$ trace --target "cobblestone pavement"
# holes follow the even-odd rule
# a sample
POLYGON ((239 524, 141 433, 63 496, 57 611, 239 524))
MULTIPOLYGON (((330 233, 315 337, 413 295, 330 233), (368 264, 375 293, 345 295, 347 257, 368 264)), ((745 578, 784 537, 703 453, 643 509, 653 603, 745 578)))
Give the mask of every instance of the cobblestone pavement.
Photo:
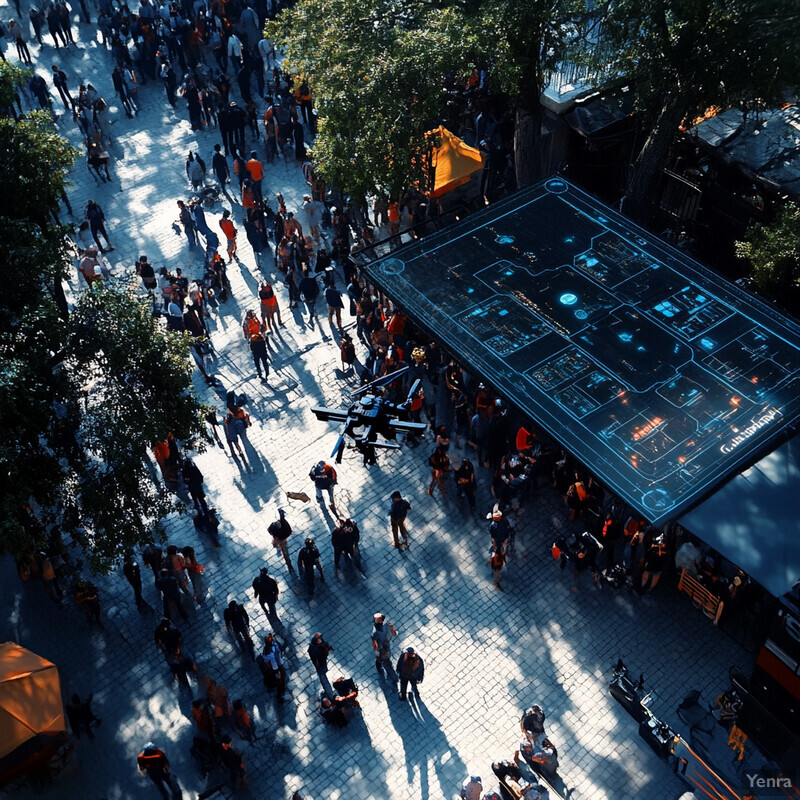
MULTIPOLYGON (((358 455, 348 450, 338 472, 337 506, 361 524, 364 577, 347 568, 335 578, 329 537, 332 515, 314 502, 307 470, 329 454, 335 440, 334 426, 316 421, 309 408, 319 402, 338 403, 355 383, 354 374, 341 372, 336 342, 326 320, 311 329, 278 291, 286 326, 270 338, 273 357, 269 386, 258 382, 238 325, 245 309, 253 303, 260 274, 241 230, 241 262, 229 268, 234 294, 214 318, 215 370, 225 387, 247 393, 253 421, 244 460, 234 460, 216 445, 197 457, 210 497, 221 513, 223 546, 217 551, 195 532, 189 514, 166 520, 170 543, 194 545, 207 568, 205 601, 180 628, 200 670, 227 684, 230 696, 254 704, 264 738, 244 748, 249 778, 239 797, 282 798, 298 787, 317 798, 451 798, 470 769, 489 783, 491 762, 513 756, 521 710, 536 701, 546 710, 548 735, 559 745, 562 777, 575 798, 678 798, 684 787, 638 736, 636 724, 606 692, 611 669, 620 655, 658 691, 654 707, 670 720, 683 694, 696 687, 709 699, 726 686, 729 665, 749 666, 751 658, 668 585, 647 598, 593 586, 587 575, 573 592, 571 572, 561 572, 549 554, 553 529, 569 525, 561 500, 547 487, 519 518, 516 553, 504 578, 504 592, 493 591, 487 562, 489 542, 485 520, 471 517, 454 499, 426 496, 428 445, 398 453, 380 452, 378 467, 363 468, 358 455), (237 649, 222 625, 222 611, 231 597, 242 601, 259 567, 267 564, 280 581, 280 632, 287 645, 290 700, 281 706, 265 693, 256 666, 237 649), (304 650, 316 629, 333 645, 330 675, 351 675, 359 685, 364 719, 341 731, 323 725, 315 709, 320 684, 304 650), (370 645, 372 614, 385 611, 400 631, 394 654, 413 644, 427 664, 420 702, 400 702, 395 688, 377 675, 370 645), (295 558, 303 535, 316 536, 327 577, 312 600, 272 549, 266 527, 283 505, 295 530, 289 545, 295 558), (411 501, 409 550, 392 549, 386 511, 388 496, 397 488, 411 501), (311 503, 286 500, 286 491, 309 492, 311 503)), ((74 607, 55 608, 38 585, 21 585, 8 558, 1 560, 0 602, 10 611, 1 633, 58 664, 65 694, 94 692, 96 713, 104 719, 94 741, 78 740, 79 769, 36 796, 88 800, 157 797, 156 789, 136 773, 135 756, 150 738, 166 749, 186 796, 194 797, 206 787, 190 757, 192 693, 178 691, 151 639, 157 613, 137 613, 129 587, 120 574, 99 580, 106 629, 92 629, 74 607)), ((200 264, 172 229, 177 199, 190 195, 183 168, 187 150, 198 150, 209 165, 216 132, 192 133, 182 101, 173 112, 159 82, 139 89, 140 114, 128 121, 121 113, 110 81, 111 56, 92 38, 93 28, 81 24, 81 46, 58 51, 30 46, 42 75, 53 62, 62 66, 76 89, 80 78, 91 81, 111 104, 114 183, 99 186, 82 161, 74 167, 69 198, 77 216, 92 196, 103 206, 115 251, 109 255, 114 276, 130 275, 137 256, 199 276, 200 264)), ((290 209, 297 209, 305 188, 298 164, 280 159, 266 171, 265 195, 281 190, 290 209)), ((245 602, 259 636, 272 627, 250 596, 245 602)), ((490 506, 488 473, 479 467, 479 510, 490 506)), ((77 130, 61 109, 58 129, 79 146, 77 130)), ((198 376, 197 391, 206 401, 225 404, 198 376)), ((155 610, 159 601, 148 579, 144 596, 155 610)), ((208 218, 213 229, 222 208, 208 218)), ((264 274, 276 279, 270 260, 264 274)), ((233 206, 238 227, 242 209, 233 206)), ((34 796, 22 788, 16 797, 34 796)))

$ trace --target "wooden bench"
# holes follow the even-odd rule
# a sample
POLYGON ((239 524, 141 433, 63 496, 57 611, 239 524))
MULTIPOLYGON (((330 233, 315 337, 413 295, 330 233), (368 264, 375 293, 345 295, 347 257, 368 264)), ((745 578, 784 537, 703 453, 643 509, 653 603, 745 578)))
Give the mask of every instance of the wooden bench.
POLYGON ((678 586, 678 590, 684 592, 689 596, 696 607, 701 608, 706 615, 717 625, 723 609, 723 601, 707 589, 697 580, 688 573, 686 569, 682 569, 678 586))

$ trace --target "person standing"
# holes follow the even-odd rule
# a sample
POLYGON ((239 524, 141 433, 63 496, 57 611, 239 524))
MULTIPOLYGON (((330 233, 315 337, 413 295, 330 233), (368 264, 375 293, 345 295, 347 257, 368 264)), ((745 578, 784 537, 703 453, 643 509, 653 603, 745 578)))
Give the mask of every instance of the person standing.
POLYGON ((85 701, 81 701, 77 694, 73 694, 65 707, 66 714, 72 730, 76 737, 80 738, 82 729, 88 735, 89 739, 95 739, 92 729, 92 723, 99 724, 103 721, 100 718, 96 717, 91 707, 93 696, 91 693, 85 701))
POLYGON ((186 565, 184 556, 180 553, 175 545, 169 545, 167 549, 167 564, 172 574, 176 578, 180 588, 185 594, 189 594, 189 582, 186 570, 186 565))
POLYGON ((277 699, 282 702, 285 698, 284 694, 286 690, 286 675, 280 647, 273 634, 269 633, 265 638, 265 646, 262 654, 257 657, 256 661, 262 674, 265 687, 276 691, 277 699))
POLYGON ((288 549, 288 539, 292 532, 291 524, 287 521, 284 509, 278 509, 279 519, 275 521, 268 526, 268 532, 272 537, 273 546, 281 553, 290 572, 294 571, 288 549))
POLYGON ((181 633, 172 624, 168 617, 163 617, 157 626, 154 632, 154 640, 156 648, 165 656, 175 652, 181 646, 183 641, 181 633))
POLYGON ((182 465, 182 477, 192 499, 196 510, 205 515, 208 513, 208 507, 203 486, 204 478, 202 473, 194 462, 189 458, 184 458, 182 465))
POLYGON ((254 645, 250 636, 250 624, 249 617, 243 605, 231 600, 223 615, 227 632, 233 631, 237 639, 243 647, 245 647, 250 654, 252 660, 255 660, 255 650, 254 645))
POLYGON ((321 632, 316 632, 313 636, 307 651, 310 659, 316 670, 321 677, 327 673, 328 666, 327 662, 329 653, 332 649, 330 645, 323 639, 321 632))
POLYGON ((234 408, 229 410, 225 419, 225 428, 226 436, 231 452, 231 456, 235 457, 234 447, 241 458, 245 458, 244 452, 240 443, 240 439, 244 439, 246 433, 246 429, 250 423, 249 415, 237 404, 234 408))
POLYGON ((145 609, 147 605, 142 596, 142 584, 140 568, 133 555, 133 551, 128 551, 125 556, 123 567, 123 573, 133 590, 137 608, 140 612, 145 609))
POLYGON ((194 192, 199 192, 202 188, 204 184, 205 170, 203 162, 190 151, 189 151, 185 166, 187 177, 190 182, 194 192))
POLYGON ((464 456, 460 465, 454 472, 457 494, 457 498, 467 497, 471 512, 475 512, 476 506, 476 481, 474 468, 471 461, 464 456))
POLYGON ((277 298, 271 283, 267 281, 263 281, 260 286, 259 294, 262 322, 270 332, 279 325, 283 325, 280 314, 277 298), (272 321, 277 315, 277 322, 272 321))
POLYGON ((334 557, 335 575, 339 575, 339 566, 340 558, 343 553, 350 560, 352 560, 360 570, 360 560, 357 547, 360 537, 360 532, 356 523, 352 520, 339 518, 337 526, 332 533, 331 540, 334 552, 334 557))
POLYGON ((410 503, 404 499, 399 491, 394 491, 391 496, 391 502, 389 514, 394 547, 400 548, 399 534, 402 534, 402 546, 407 548, 409 546, 405 522, 407 514, 411 507, 410 503))
POLYGON ((322 492, 327 490, 330 502, 329 507, 335 513, 334 487, 338 480, 336 472, 333 466, 323 461, 319 461, 309 472, 309 476, 314 483, 316 492, 316 498, 318 503, 322 504, 323 501, 322 492))
POLYGON ((386 674, 390 676, 392 667, 391 662, 391 642, 393 638, 397 636, 397 631, 391 622, 381 613, 375 613, 373 616, 373 627, 371 640, 372 646, 375 656, 375 666, 380 675, 386 674))
POLYGON ((305 545, 299 552, 297 563, 299 575, 305 578, 306 585, 308 590, 309 596, 313 596, 315 585, 314 568, 319 569, 320 579, 324 584, 325 581, 323 569, 320 562, 320 554, 316 546, 313 538, 309 537, 305 541, 305 545))
POLYGON ((179 584, 175 576, 170 573, 168 569, 161 569, 156 584, 157 589, 161 592, 163 600, 163 613, 164 617, 169 617, 169 607, 170 603, 174 604, 184 621, 188 621, 188 616, 182 605, 181 601, 179 584))
POLYGON ((268 617, 271 617, 278 621, 276 607, 276 603, 279 596, 279 587, 275 579, 269 576, 267 567, 261 567, 259 573, 253 581, 252 586, 254 593, 254 597, 259 603, 262 609, 268 617))
POLYGON ((170 771, 170 764, 165 753, 151 742, 147 742, 137 758, 137 765, 140 772, 145 774, 156 786, 165 800, 170 800, 170 796, 175 800, 181 797, 181 791, 170 771))
MULTIPOLYGON (((119 96, 127 117, 132 119, 136 107, 126 81, 126 77, 121 66, 117 65, 112 73, 112 82, 115 90, 119 96)), ((63 100, 64 96, 58 83, 56 83, 56 76, 54 73, 54 82, 59 90, 63 100)), ((66 92, 66 78, 64 75, 64 88, 66 92)), ((56 66, 54 65, 53 70, 56 74, 56 66)))
POLYGON ((418 684, 422 682, 424 677, 424 663, 420 656, 416 653, 413 647, 407 647, 398 660, 396 668, 400 683, 399 700, 407 700, 407 688, 410 683, 414 697, 419 698, 418 684))
POLYGON ((220 143, 214 146, 214 154, 212 157, 212 169, 223 192, 227 195, 227 184, 230 183, 230 170, 225 155, 222 154, 220 143))
POLYGON ((428 462, 431 469, 431 480, 427 492, 431 496, 433 495, 434 487, 437 482, 443 497, 446 493, 444 478, 445 474, 450 470, 450 459, 444 446, 439 445, 431 455, 428 462))
POLYGON ((246 163, 246 170, 252 182, 254 192, 257 203, 263 202, 263 190, 262 183, 264 175, 263 165, 258 159, 256 151, 251 151, 250 158, 246 163))

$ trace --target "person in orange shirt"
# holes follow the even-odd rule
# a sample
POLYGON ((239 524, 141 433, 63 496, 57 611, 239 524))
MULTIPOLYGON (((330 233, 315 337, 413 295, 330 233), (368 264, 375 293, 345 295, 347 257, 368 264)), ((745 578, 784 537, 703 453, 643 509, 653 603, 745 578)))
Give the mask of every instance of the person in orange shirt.
POLYGON ((247 177, 242 184, 241 197, 242 204, 245 209, 256 208, 258 205, 256 199, 254 186, 252 180, 247 177))
POLYGON ((257 151, 251 151, 250 158, 246 163, 246 168, 249 176, 252 181, 256 202, 263 202, 262 183, 264 173, 263 166, 257 157, 257 151))
POLYGON ((388 218, 390 226, 390 234, 395 235, 399 232, 400 224, 400 213, 399 204, 396 202, 390 202, 388 209, 388 218))
POLYGON ((229 264, 233 259, 237 250, 237 245, 236 241, 237 231, 231 219, 231 214, 229 210, 224 210, 219 225, 227 239, 227 251, 229 258, 229 264))

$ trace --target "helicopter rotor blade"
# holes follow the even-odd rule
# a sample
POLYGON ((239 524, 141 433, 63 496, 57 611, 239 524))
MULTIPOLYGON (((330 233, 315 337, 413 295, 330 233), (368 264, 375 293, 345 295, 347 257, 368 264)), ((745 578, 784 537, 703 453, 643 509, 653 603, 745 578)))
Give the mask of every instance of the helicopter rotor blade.
POLYGON ((403 405, 410 405, 414 397, 418 391, 422 383, 422 380, 418 378, 414 382, 410 388, 408 393, 407 398, 403 405))
POLYGON ((384 376, 376 379, 355 390, 350 394, 354 397, 358 397, 363 394, 368 393, 374 388, 379 388, 392 382, 409 371, 409 367, 406 366, 402 368, 384 376))

